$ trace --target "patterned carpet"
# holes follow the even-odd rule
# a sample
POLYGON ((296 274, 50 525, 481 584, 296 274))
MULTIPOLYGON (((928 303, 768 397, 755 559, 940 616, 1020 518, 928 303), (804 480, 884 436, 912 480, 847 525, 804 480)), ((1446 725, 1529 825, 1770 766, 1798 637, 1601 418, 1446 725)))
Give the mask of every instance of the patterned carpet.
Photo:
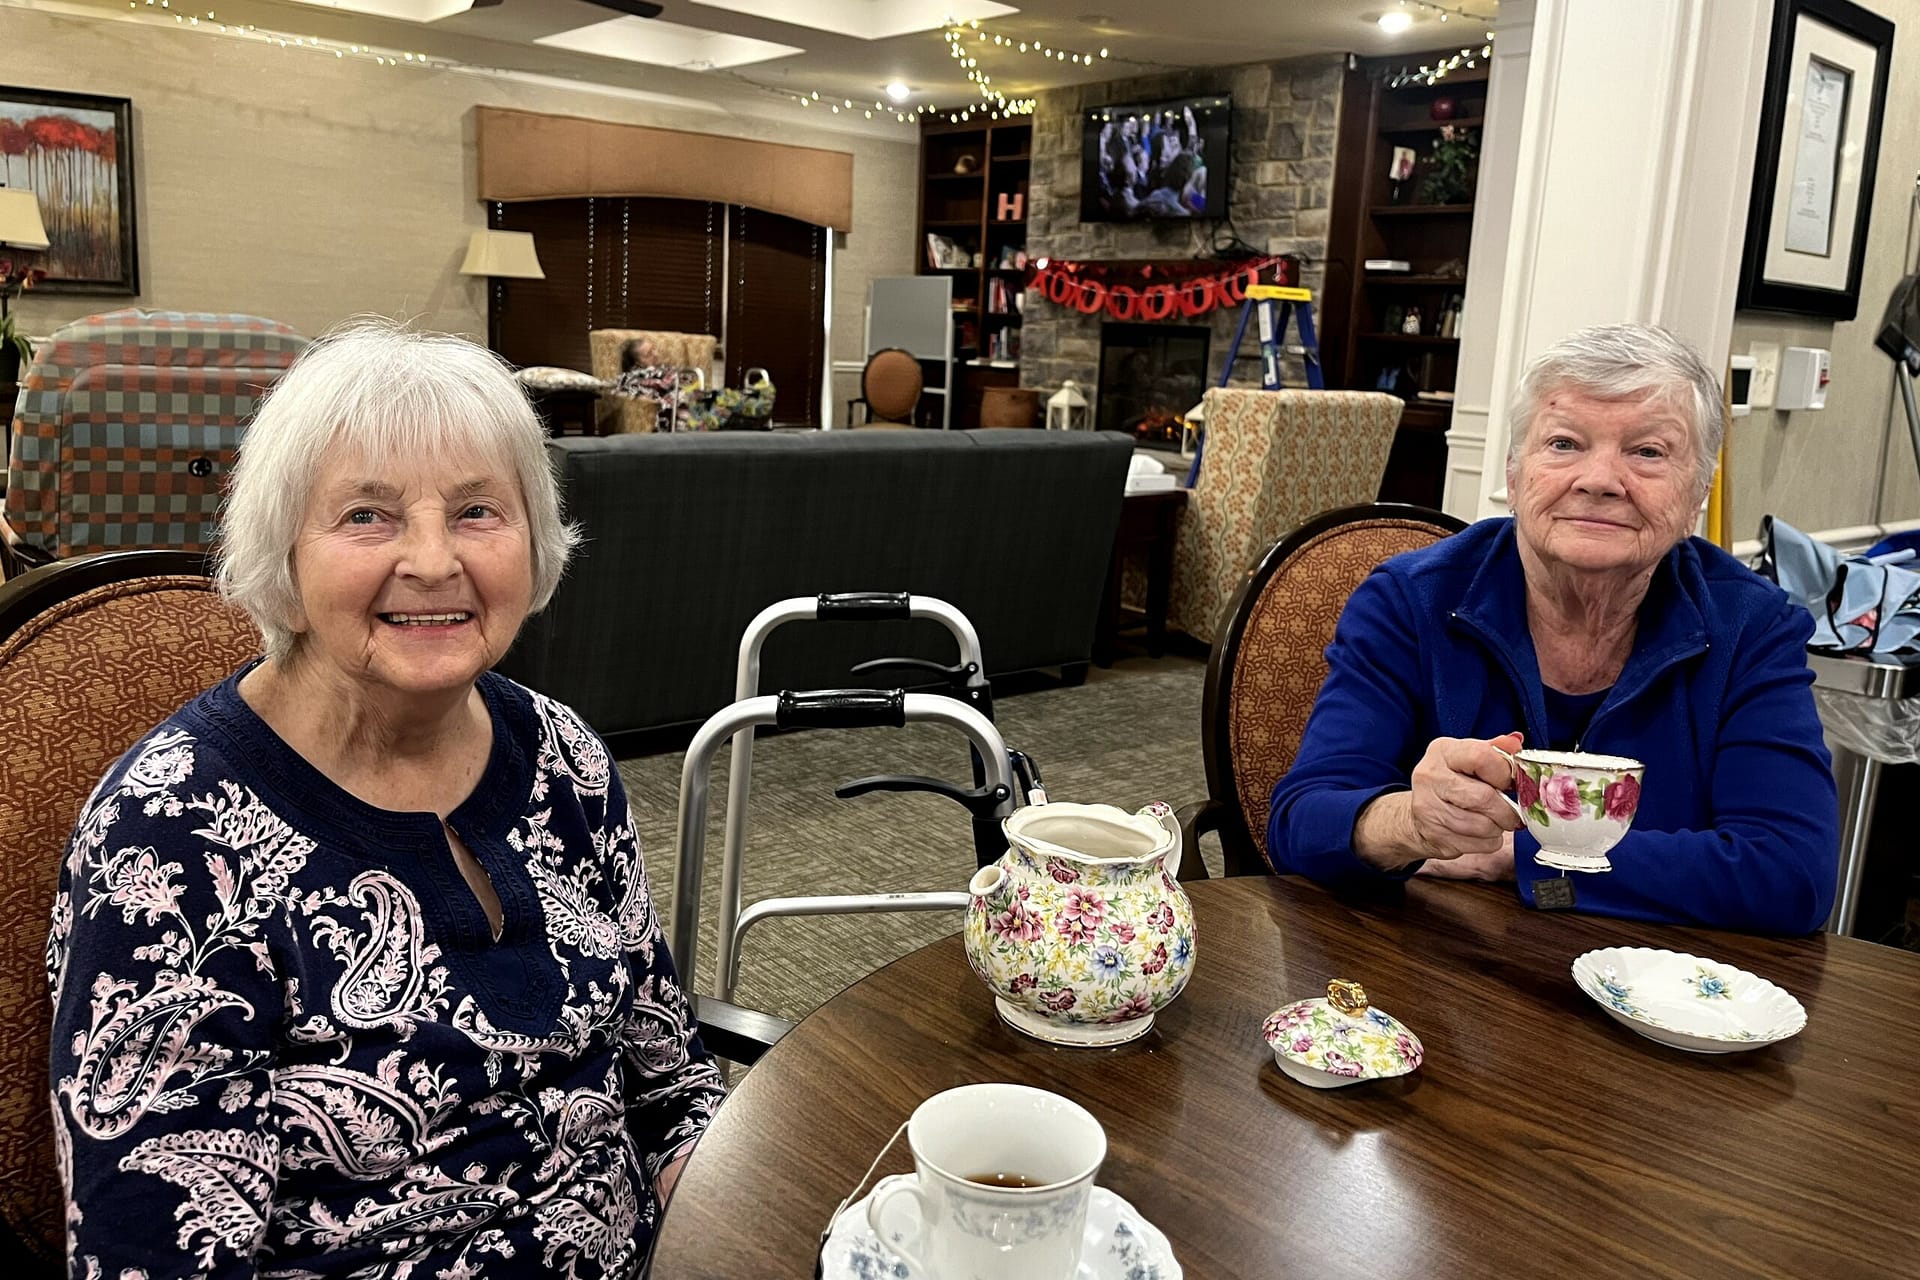
MULTIPOLYGON (((969 782, 965 739, 938 726, 910 725, 903 729, 796 733, 760 738, 755 748, 743 900, 775 895, 962 889, 975 867, 969 819, 954 802, 924 794, 877 794, 844 801, 831 796, 836 784, 873 773, 921 773, 969 782)), ((1206 795, 1199 734, 1204 664, 1187 658, 1124 659, 1109 670, 1094 669, 1084 687, 1043 689, 1000 698, 995 718, 1008 744, 1037 758, 1052 799, 1116 804, 1130 810, 1157 799, 1179 806, 1206 795)), ((772 919, 756 926, 743 945, 739 1003, 796 1018, 891 959, 959 929, 957 912, 772 919)), ((624 760, 619 766, 636 814, 652 885, 664 920, 671 920, 676 858, 675 817, 683 752, 624 760)), ((697 988, 710 991, 729 750, 723 749, 714 760, 697 988)), ((1218 848, 1205 851, 1211 868, 1218 875, 1218 848)))

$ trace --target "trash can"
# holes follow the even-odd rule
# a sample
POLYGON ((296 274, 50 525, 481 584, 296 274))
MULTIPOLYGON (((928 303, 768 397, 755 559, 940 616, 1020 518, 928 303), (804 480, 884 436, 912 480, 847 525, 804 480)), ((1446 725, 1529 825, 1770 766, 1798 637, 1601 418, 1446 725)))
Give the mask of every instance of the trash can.
POLYGON ((1832 757, 1840 801, 1840 852, 1837 891, 1827 930, 1877 941, 1896 939, 1905 918, 1913 871, 1915 832, 1920 831, 1920 655, 1848 654, 1808 651, 1815 697, 1832 757))

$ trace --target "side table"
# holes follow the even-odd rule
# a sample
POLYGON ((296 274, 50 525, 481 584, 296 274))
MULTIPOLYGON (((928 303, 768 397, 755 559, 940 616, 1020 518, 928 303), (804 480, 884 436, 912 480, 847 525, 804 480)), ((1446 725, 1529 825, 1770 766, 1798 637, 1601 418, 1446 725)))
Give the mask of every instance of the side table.
POLYGON ((1144 553, 1146 576, 1145 617, 1148 655, 1157 658, 1164 652, 1175 544, 1179 521, 1189 494, 1185 488, 1126 495, 1112 553, 1095 636, 1093 660, 1103 667, 1111 666, 1118 656, 1123 608, 1121 602, 1122 574, 1130 551, 1144 553))
POLYGON ((583 435, 597 435, 596 411, 599 395, 597 391, 577 389, 531 390, 529 396, 535 410, 550 435, 567 435, 570 426, 583 435))

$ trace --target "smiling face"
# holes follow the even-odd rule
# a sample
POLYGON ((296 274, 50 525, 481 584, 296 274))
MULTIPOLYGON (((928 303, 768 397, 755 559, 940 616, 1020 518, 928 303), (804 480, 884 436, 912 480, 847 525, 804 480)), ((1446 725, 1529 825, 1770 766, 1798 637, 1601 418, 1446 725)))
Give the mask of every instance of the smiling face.
POLYGON ((300 607, 290 624, 297 635, 295 659, 377 696, 406 697, 464 692, 506 652, 531 607, 532 555, 524 502, 511 472, 497 461, 433 457, 374 464, 352 452, 334 451, 321 468, 292 560, 300 607))
POLYGON ((1545 396, 1517 456, 1509 464, 1508 480, 1517 533, 1523 547, 1541 560, 1583 572, 1633 575, 1650 570, 1694 526, 1700 497, 1694 435, 1682 414, 1665 398, 1601 399, 1574 388, 1562 388, 1545 396))

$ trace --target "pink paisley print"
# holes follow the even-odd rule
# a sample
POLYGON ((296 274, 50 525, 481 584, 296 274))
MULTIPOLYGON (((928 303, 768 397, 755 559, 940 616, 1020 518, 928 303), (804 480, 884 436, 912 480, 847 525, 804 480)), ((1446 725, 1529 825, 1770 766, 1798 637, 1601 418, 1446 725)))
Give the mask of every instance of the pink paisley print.
POLYGON ((1541 795, 1548 813, 1554 817, 1564 820, 1573 820, 1581 815, 1581 805, 1575 778, 1569 774, 1554 774, 1541 783, 1541 795))
POLYGON ((1642 786, 1633 775, 1629 774, 1606 787, 1604 793, 1604 812, 1609 819, 1622 822, 1629 821, 1636 812, 1642 786))

